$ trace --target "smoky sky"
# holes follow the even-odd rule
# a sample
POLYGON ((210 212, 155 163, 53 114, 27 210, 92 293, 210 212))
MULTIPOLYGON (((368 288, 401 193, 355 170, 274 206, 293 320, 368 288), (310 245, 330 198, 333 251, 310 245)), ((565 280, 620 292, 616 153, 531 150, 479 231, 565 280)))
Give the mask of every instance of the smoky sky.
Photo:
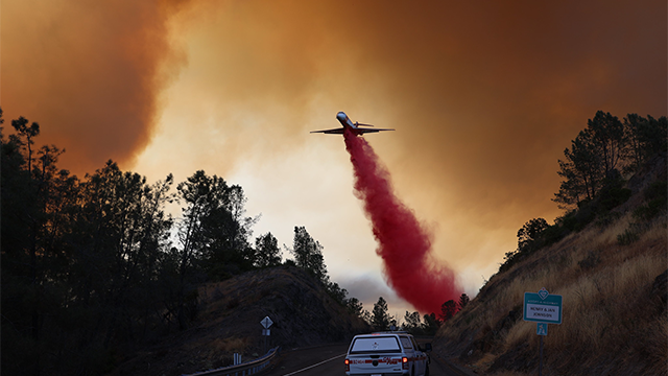
POLYGON ((55 2, 35 0, 2 2, 2 105, 6 118, 25 117, 40 124, 42 132, 37 144, 53 144, 66 149, 65 159, 68 168, 80 174, 99 168, 108 158, 124 162, 131 161, 135 152, 145 147, 150 139, 160 105, 160 91, 171 79, 185 59, 170 43, 166 20, 181 7, 180 2, 154 1, 118 1, 106 2, 72 1, 55 2))
MULTIPOLYGON (((242 165, 271 171, 272 160, 293 160, 295 151, 329 141, 309 139, 308 130, 336 127, 334 115, 343 109, 354 120, 397 130, 390 135, 368 136, 392 175, 398 194, 437 233, 435 247, 455 249, 446 256, 457 266, 457 258, 493 264, 507 251, 491 238, 503 238, 503 247, 510 246, 522 222, 541 215, 550 220, 560 213, 550 199, 559 186, 557 158, 599 109, 622 118, 629 113, 659 117, 667 114, 667 29, 665 1, 511 1, 495 2, 435 1, 416 2, 398 1, 162 1, 10 0, 2 2, 0 101, 6 120, 23 116, 43 126, 37 144, 53 144, 66 149, 59 166, 80 175, 99 169, 107 159, 116 160, 123 169, 132 169, 138 157, 148 149, 155 166, 194 172, 215 160, 216 174, 223 176, 242 165)), ((298 181, 281 182, 295 192, 313 185, 315 172, 303 170, 298 181)))
POLYGON ((628 1, 558 2, 510 1, 485 4, 458 1, 404 2, 368 1, 364 2, 248 1, 207 2, 145 1, 92 2, 75 0, 54 3, 35 0, 3 2, 2 22, 2 105, 8 119, 22 115, 43 125, 43 141, 66 148, 69 167, 77 172, 88 172, 109 158, 128 162, 149 143, 161 108, 161 93, 189 63, 181 38, 169 28, 169 21, 182 13, 179 31, 199 27, 208 12, 226 13, 225 24, 209 23, 209 33, 213 60, 224 55, 234 73, 206 72, 227 81, 215 83, 234 101, 282 98, 300 112, 299 103, 314 93, 313 82, 322 76, 341 76, 341 83, 359 86, 323 88, 319 91, 346 91, 360 103, 364 94, 383 92, 383 98, 373 98, 407 130, 398 148, 416 150, 416 144, 425 142, 420 135, 429 132, 428 145, 420 150, 431 158, 442 158, 440 150, 465 146, 468 170, 482 171, 493 178, 512 176, 516 168, 486 168, 491 155, 506 153, 517 161, 526 155, 538 155, 557 137, 568 140, 599 108, 622 117, 629 111, 658 116, 666 114, 666 4, 662 0, 639 3, 628 1), (522 148, 506 148, 508 143, 522 148))

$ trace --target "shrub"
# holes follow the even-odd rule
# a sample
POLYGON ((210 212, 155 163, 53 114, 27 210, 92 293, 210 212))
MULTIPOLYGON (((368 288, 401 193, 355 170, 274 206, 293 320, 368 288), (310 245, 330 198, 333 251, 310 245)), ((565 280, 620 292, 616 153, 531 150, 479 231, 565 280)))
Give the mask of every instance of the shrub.
POLYGON ((619 212, 610 212, 599 216, 599 218, 596 222, 596 226, 603 228, 607 227, 615 222, 622 217, 623 214, 619 212))
POLYGON ((645 191, 644 196, 646 200, 652 200, 658 198, 662 198, 665 200, 668 194, 668 181, 663 180, 659 180, 651 184, 645 191))
POLYGON ((607 190, 601 192, 599 206, 600 204, 600 210, 606 212, 624 203, 631 197, 632 193, 631 189, 624 188, 614 187, 607 190))
POLYGON ((633 230, 629 228, 630 229, 626 229, 624 233, 617 236, 617 241, 619 245, 629 245, 638 240, 639 240, 639 236, 638 232, 634 231, 633 230))
POLYGON ((647 203, 644 205, 638 207, 633 213, 635 218, 644 221, 649 221, 660 214, 665 213, 667 209, 668 202, 667 198, 668 182, 664 181, 656 181, 649 186, 644 192, 644 196, 647 203))

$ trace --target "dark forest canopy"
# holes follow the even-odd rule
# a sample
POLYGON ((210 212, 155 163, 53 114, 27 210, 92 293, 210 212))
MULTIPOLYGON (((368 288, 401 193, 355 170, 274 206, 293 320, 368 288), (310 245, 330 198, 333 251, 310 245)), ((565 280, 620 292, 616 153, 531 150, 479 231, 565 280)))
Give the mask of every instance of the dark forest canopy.
POLYGON ((594 200, 608 186, 620 180, 623 176, 636 171, 657 154, 666 151, 668 121, 665 116, 655 120, 651 115, 646 118, 631 113, 621 122, 617 117, 599 110, 593 119, 589 119, 587 128, 579 132, 578 136, 571 142, 571 147, 564 149, 564 159, 558 161, 560 169, 558 173, 563 179, 560 187, 553 200, 565 208, 569 208, 582 202, 594 200))

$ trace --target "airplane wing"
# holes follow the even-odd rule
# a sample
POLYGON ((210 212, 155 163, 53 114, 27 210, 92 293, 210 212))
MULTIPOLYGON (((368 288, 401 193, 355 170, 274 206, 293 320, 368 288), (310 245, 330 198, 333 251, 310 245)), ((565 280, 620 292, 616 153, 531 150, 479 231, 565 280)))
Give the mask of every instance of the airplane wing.
POLYGON ((344 129, 342 126, 341 128, 337 128, 324 130, 312 131, 309 133, 316 133, 335 134, 342 134, 344 133, 344 129))
POLYGON ((356 130, 358 134, 371 133, 375 133, 383 131, 393 131, 396 129, 375 129, 361 128, 357 128, 356 130))
MULTIPOLYGON (((372 128, 374 129, 366 128, 362 128, 358 127, 351 130, 355 135, 359 135, 367 133, 375 133, 383 131, 393 131, 396 129, 380 129, 372 128)), ((310 133, 314 133, 335 134, 343 134, 345 128, 341 127, 341 128, 328 129, 324 130, 311 131, 310 133)))

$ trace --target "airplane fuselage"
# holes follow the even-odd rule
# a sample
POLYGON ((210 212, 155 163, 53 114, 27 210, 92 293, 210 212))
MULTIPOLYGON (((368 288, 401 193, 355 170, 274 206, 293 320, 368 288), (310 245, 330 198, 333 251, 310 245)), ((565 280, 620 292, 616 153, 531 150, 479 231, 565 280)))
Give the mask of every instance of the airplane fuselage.
POLYGON ((345 129, 345 127, 354 128, 352 129, 357 128, 357 127, 345 113, 341 111, 337 113, 336 117, 338 121, 342 124, 345 129))
POLYGON ((336 117, 338 121, 342 124, 342 128, 329 129, 325 130, 312 131, 311 133, 339 134, 344 134, 345 131, 348 130, 357 136, 362 135, 366 133, 375 133, 383 131, 392 131, 395 129, 389 129, 367 128, 362 126, 373 127, 372 125, 366 124, 361 124, 357 122, 353 122, 343 111, 337 113, 336 117))

